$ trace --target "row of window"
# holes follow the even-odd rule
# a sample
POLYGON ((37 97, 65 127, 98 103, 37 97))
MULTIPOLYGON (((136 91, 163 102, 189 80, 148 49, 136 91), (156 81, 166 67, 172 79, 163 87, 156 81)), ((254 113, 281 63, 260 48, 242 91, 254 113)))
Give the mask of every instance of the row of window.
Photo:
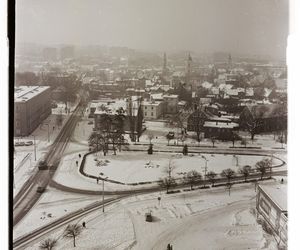
MULTIPOLYGON (((151 107, 152 111, 154 108, 152 105, 151 107)), ((147 106, 143 107, 146 109, 147 109, 147 106)))
MULTIPOLYGON (((151 114, 152 118, 154 115, 152 111, 151 114)), ((143 113, 146 115, 144 116, 147 116, 147 112, 143 113)))

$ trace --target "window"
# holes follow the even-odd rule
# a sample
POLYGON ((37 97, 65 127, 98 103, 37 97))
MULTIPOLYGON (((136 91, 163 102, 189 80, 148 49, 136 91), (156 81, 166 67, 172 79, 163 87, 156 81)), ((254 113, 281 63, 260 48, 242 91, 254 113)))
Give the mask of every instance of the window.
POLYGON ((145 112, 145 116, 147 116, 147 112, 145 112))
POLYGON ((152 105, 151 109, 153 110, 154 108, 152 105))
POLYGON ((147 109, 147 106, 145 106, 145 109, 147 109))
POLYGON ((153 112, 151 112, 151 116, 153 116, 153 112))
POLYGON ((263 211, 268 215, 269 215, 271 209, 269 205, 268 205, 264 199, 260 199, 260 205, 263 211))

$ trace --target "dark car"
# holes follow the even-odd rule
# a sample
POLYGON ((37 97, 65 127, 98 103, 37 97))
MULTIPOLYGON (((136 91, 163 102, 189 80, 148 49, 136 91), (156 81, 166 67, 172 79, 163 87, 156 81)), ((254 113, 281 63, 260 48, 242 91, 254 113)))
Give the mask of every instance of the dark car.
POLYGON ((45 187, 39 186, 38 187, 36 191, 36 192, 41 193, 43 193, 45 191, 45 187))
POLYGON ((29 146, 33 145, 33 142, 32 141, 29 141, 25 142, 26 147, 27 146, 29 146))
POLYGON ((171 131, 169 133, 168 131, 167 138, 170 139, 174 139, 175 135, 175 133, 171 131))
POLYGON ((152 222, 152 217, 151 212, 149 212, 145 214, 145 220, 148 222, 152 222))
POLYGON ((88 124, 89 125, 93 124, 93 121, 89 121, 88 124))
POLYGON ((43 161, 40 161, 38 166, 39 170, 47 170, 48 169, 46 161, 42 160, 43 161))

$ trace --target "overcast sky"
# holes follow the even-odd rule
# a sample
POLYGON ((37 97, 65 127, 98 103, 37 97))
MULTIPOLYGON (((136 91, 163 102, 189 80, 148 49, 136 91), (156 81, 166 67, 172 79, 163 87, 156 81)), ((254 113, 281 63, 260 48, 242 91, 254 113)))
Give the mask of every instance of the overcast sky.
POLYGON ((157 50, 161 51, 176 50, 190 50, 200 52, 227 51, 234 53, 261 54, 280 56, 285 55, 286 41, 288 33, 288 0, 16 0, 16 42, 31 42, 45 44, 58 44, 62 43, 84 45, 95 44, 113 46, 125 46, 136 49, 157 50))

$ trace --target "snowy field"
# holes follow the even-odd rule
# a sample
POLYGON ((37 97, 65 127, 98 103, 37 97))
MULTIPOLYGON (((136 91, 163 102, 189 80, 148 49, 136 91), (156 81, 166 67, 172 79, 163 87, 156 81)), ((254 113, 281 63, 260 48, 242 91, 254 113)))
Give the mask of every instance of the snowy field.
MULTIPOLYGON (((253 184, 244 184, 233 186, 231 196, 221 188, 210 190, 198 190, 169 195, 156 193, 131 197, 106 207, 106 212, 97 211, 73 222, 86 222, 86 227, 76 239, 76 249, 108 249, 165 250, 168 243, 172 244, 174 249, 205 249, 209 250, 230 249, 240 250, 245 249, 277 249, 273 237, 264 232, 261 226, 255 220, 255 193, 253 184), (154 218, 153 222, 145 222, 145 215, 149 211, 154 218), (158 195, 161 199, 160 205, 157 199, 158 195)), ((25 249, 37 249, 41 241, 49 237, 58 239, 56 249, 73 249, 72 239, 62 238, 64 226, 38 240, 32 246, 25 249)))
MULTIPOLYGON (((183 177, 183 173, 194 170, 204 174, 204 168, 206 163, 205 159, 207 159, 207 170, 219 173, 224 169, 231 168, 237 172, 241 166, 249 165, 254 168, 256 163, 264 158, 263 156, 235 155, 237 156, 218 154, 190 154, 186 157, 181 154, 159 153, 149 155, 145 152, 126 152, 122 151, 117 153, 117 155, 100 156, 96 156, 96 154, 91 154, 86 157, 84 172, 90 175, 97 176, 101 172, 110 179, 126 183, 130 183, 152 181, 156 181, 167 175, 165 171, 169 164, 174 167, 173 176, 177 178, 183 177), (101 166, 97 166, 97 160, 101 162, 101 166)), ((273 158, 273 164, 276 165, 282 163, 278 160, 273 158)))
POLYGON ((71 212, 81 208, 87 205, 102 199, 98 196, 89 195, 71 194, 73 193, 62 192, 52 188, 47 188, 47 190, 42 196, 34 207, 30 211, 14 228, 13 238, 15 239, 19 237, 51 222, 62 216, 66 215, 71 212))

